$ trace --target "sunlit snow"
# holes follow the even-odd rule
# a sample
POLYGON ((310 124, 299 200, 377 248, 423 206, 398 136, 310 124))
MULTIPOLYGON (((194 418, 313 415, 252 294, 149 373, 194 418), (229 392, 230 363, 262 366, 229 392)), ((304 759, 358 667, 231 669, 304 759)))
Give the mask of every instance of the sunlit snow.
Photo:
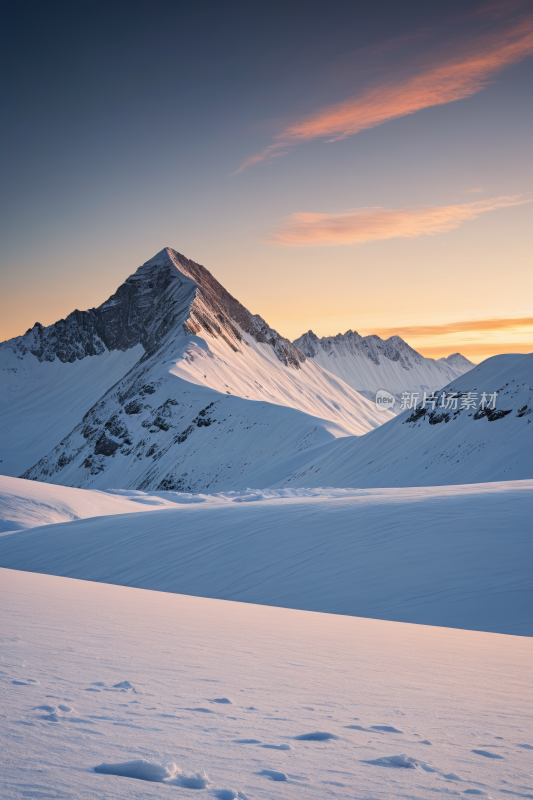
POLYGON ((421 800, 431 797, 531 797, 531 677, 533 642, 529 638, 396 623, 188 597, 0 569, 0 600, 3 609, 1 690, 2 702, 2 797, 90 800, 196 796, 210 800, 359 798, 421 800))

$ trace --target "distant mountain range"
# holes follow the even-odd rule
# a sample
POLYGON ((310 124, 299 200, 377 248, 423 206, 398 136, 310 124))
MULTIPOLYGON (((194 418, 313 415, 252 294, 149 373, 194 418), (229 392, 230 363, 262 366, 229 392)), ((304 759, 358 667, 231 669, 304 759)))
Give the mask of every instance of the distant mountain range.
POLYGON ((397 335, 384 340, 376 335, 362 336, 350 330, 343 334, 320 338, 310 330, 292 342, 310 358, 346 383, 369 400, 373 400, 377 391, 382 388, 394 395, 397 401, 392 410, 399 414, 401 394, 405 392, 421 393, 438 389, 473 368, 474 364, 458 353, 436 360, 424 357, 397 335))

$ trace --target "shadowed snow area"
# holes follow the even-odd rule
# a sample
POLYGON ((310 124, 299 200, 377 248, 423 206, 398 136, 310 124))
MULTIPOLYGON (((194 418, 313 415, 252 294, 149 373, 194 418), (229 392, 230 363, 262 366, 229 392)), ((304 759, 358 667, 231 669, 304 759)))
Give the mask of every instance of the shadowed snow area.
POLYGON ((0 690, 2 702, 2 797, 136 800, 193 796, 210 800, 310 800, 368 798, 410 800, 469 795, 497 798, 530 798, 531 694, 529 690, 533 642, 527 638, 371 620, 176 595, 1 569, 0 600, 2 611, 0 690), (190 710, 213 702, 209 698, 231 698, 233 703, 216 705, 216 714, 200 715, 190 710))
POLYGON ((17 354, 5 342, 0 348, 0 366, 2 378, 0 385, 0 466, 2 473, 16 476, 41 459, 78 425, 87 411, 101 396, 130 370, 143 354, 143 347, 139 345, 125 352, 118 351, 106 352, 69 363, 63 363, 59 360, 39 362, 31 353, 17 354))
MULTIPOLYGON (((533 596, 530 575, 533 552, 533 480, 447 487, 391 489, 289 489, 216 493, 211 495, 170 492, 145 493, 126 489, 114 494, 43 486, 66 503, 71 494, 70 508, 78 508, 83 495, 124 505, 144 513, 103 516, 35 527, 0 537, 0 566, 17 569, 161 591, 323 612, 533 636, 533 596)), ((19 507, 25 494, 37 488, 33 482, 19 481, 19 507)))

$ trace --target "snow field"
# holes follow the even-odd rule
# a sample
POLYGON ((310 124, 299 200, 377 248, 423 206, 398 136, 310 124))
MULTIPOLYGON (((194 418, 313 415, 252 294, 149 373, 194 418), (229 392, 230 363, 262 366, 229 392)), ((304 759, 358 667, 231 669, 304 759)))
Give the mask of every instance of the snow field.
POLYGON ((0 738, 3 755, 3 798, 49 797, 94 800, 171 796, 226 800, 356 798, 425 800, 429 797, 531 797, 531 639, 331 615, 189 597, 1 569, 0 596, 3 611, 0 689, 4 717, 0 738))
MULTIPOLYGON (((0 566, 16 569, 168 592, 331 613, 512 634, 533 635, 533 589, 530 578, 532 558, 533 480, 464 486, 376 490, 294 490, 233 492, 205 495, 124 491, 108 499, 142 509, 156 508, 141 514, 117 514, 46 525, 0 537, 0 566)), ((34 483, 21 481, 21 495, 34 483)), ((48 486, 63 493, 83 491, 48 486)), ((107 496, 99 492, 85 492, 100 499, 107 496)))

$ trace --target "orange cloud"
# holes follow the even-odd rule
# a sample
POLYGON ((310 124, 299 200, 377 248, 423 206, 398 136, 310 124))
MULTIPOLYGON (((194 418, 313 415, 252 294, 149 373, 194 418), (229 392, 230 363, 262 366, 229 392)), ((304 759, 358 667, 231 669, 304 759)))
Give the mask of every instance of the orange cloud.
MULTIPOLYGON (((402 337, 415 337, 436 336, 468 332, 509 331, 526 328, 533 328, 533 317, 522 317, 518 318, 491 318, 461 321, 439 325, 419 325, 415 326, 375 329, 371 332, 385 338, 396 334, 402 337)), ((528 346, 533 349, 533 341, 528 346)))
POLYGON ((243 162, 233 175, 249 166, 268 161, 280 150, 292 145, 324 137, 328 142, 337 141, 397 118, 414 113, 422 109, 448 103, 469 97, 483 89, 497 72, 533 53, 533 15, 529 15, 510 25, 474 38, 460 45, 458 53, 440 55, 439 59, 419 67, 416 74, 381 82, 358 95, 341 102, 322 108, 295 121, 277 135, 273 144, 243 162))
POLYGON ((458 227, 465 221, 475 219, 485 212, 501 208, 532 202, 533 198, 523 195, 503 196, 481 201, 463 204, 446 206, 418 206, 401 209, 366 208, 357 209, 338 214, 326 214, 302 212, 293 214, 286 218, 280 230, 270 238, 269 243, 284 246, 309 246, 352 245, 393 238, 413 238, 423 235, 432 235, 452 230, 458 227))

